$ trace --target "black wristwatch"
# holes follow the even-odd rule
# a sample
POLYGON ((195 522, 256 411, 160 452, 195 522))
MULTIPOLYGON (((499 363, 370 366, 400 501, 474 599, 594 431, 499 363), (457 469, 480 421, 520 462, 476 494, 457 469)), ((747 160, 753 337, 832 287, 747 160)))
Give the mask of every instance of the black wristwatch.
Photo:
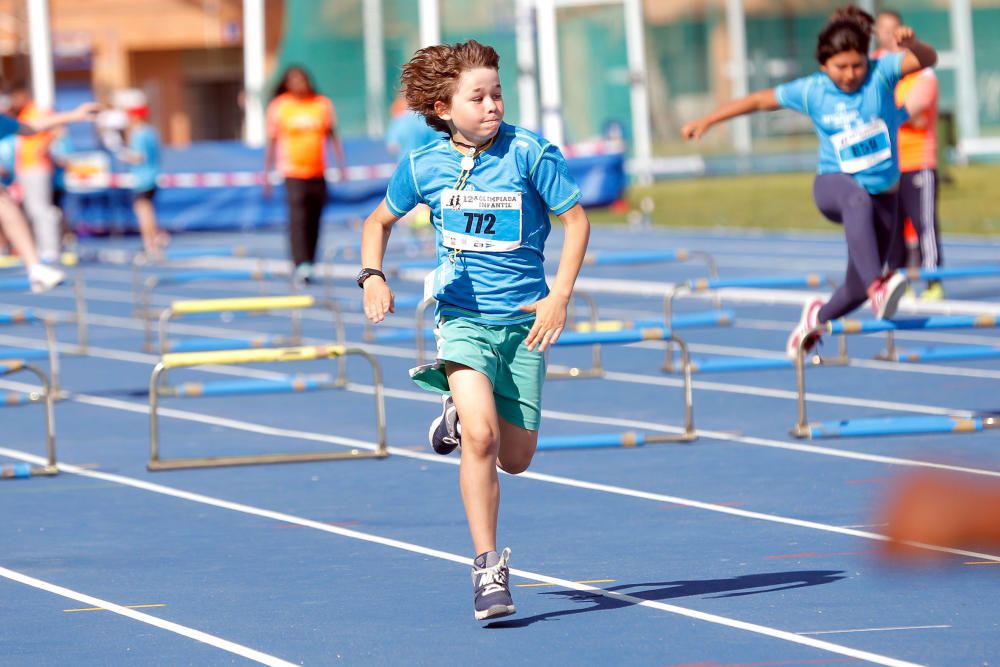
POLYGON ((360 288, 364 288, 364 283, 370 276, 377 276, 387 282, 383 272, 372 268, 362 268, 356 277, 357 283, 360 288))

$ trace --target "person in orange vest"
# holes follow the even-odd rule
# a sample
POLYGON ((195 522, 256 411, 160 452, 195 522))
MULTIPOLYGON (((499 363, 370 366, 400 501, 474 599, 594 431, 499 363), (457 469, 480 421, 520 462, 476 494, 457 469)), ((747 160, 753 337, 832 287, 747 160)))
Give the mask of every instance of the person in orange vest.
MULTIPOLYGON (((32 226, 39 255, 42 262, 51 263, 58 261, 61 248, 59 212, 53 202, 53 164, 49 151, 55 135, 49 131, 41 131, 29 136, 20 136, 17 143, 15 171, 16 179, 22 190, 24 210, 32 226)), ((36 106, 27 83, 19 82, 13 86, 10 92, 11 112, 19 122, 26 125, 50 116, 50 111, 36 106)))
MULTIPOLYGON (((900 126, 897 137, 901 176, 899 190, 900 214, 902 220, 910 220, 918 236, 918 246, 922 269, 932 270, 940 267, 943 263, 937 202, 939 190, 937 164, 937 130, 939 95, 938 81, 932 68, 925 68, 903 78, 895 88, 895 102, 910 118, 900 126)), ((886 9, 877 14, 876 34, 880 47, 878 53, 890 53, 898 51, 899 47, 892 36, 903 23, 900 13, 886 9)), ((945 297, 941 281, 931 280, 921 296, 925 300, 939 300, 945 297)))
POLYGON ((264 196, 270 197, 271 189, 268 176, 276 161, 284 177, 289 217, 288 224, 290 251, 294 268, 293 281, 299 286, 312 281, 322 213, 328 195, 325 177, 327 139, 331 141, 335 157, 342 176, 346 178, 346 166, 342 146, 336 131, 336 116, 334 106, 330 99, 318 93, 307 71, 299 66, 291 66, 284 73, 267 110, 267 138, 264 169, 264 196))

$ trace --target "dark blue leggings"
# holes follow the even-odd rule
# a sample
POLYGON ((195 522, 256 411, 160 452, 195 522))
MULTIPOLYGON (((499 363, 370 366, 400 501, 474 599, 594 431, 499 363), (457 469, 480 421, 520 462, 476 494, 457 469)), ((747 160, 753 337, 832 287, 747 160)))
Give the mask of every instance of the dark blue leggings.
POLYGON ((848 314, 866 301, 868 286, 884 274, 883 266, 892 271, 902 266, 905 260, 905 248, 898 225, 898 196, 896 192, 876 195, 871 195, 852 177, 846 174, 820 174, 814 181, 813 193, 816 206, 827 219, 843 225, 848 249, 848 263, 844 280, 819 312, 819 322, 826 322, 848 314))

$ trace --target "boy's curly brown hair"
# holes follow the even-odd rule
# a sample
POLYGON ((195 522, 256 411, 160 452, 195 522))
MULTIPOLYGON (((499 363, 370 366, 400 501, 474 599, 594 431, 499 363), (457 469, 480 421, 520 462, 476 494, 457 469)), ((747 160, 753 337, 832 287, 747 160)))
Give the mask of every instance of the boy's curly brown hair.
POLYGON ((459 78, 463 71, 479 68, 499 69, 499 56, 495 49, 474 40, 452 45, 438 45, 422 48, 402 67, 401 84, 408 107, 422 115, 429 126, 436 130, 451 134, 448 124, 438 117, 434 107, 438 100, 450 105, 459 78))

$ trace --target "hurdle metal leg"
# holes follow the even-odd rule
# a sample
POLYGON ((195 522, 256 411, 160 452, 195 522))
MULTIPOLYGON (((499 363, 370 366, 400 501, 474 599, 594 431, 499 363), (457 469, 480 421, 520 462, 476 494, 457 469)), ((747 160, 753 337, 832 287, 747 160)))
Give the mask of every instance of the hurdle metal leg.
MULTIPOLYGON (((547 370, 546 377, 552 379, 591 378, 602 377, 605 372, 602 364, 601 343, 594 343, 591 347, 592 364, 590 368, 566 367, 554 367, 547 370)), ((574 297, 584 302, 588 310, 589 323, 592 331, 597 331, 599 322, 598 306, 595 299, 587 292, 578 291, 574 293, 574 297)), ((570 324, 569 329, 575 328, 570 324)), ((575 325, 576 318, 572 321, 575 325)))
POLYGON ((4 375, 20 371, 26 371, 35 375, 42 386, 42 392, 38 394, 32 393, 29 398, 33 401, 42 401, 44 405, 44 411, 46 438, 46 462, 45 466, 15 467, 9 472, 0 472, 0 479, 5 479, 29 476, 53 476, 59 473, 56 457, 55 440, 54 401, 50 382, 48 376, 38 367, 15 360, 5 362, 9 366, 4 375))

